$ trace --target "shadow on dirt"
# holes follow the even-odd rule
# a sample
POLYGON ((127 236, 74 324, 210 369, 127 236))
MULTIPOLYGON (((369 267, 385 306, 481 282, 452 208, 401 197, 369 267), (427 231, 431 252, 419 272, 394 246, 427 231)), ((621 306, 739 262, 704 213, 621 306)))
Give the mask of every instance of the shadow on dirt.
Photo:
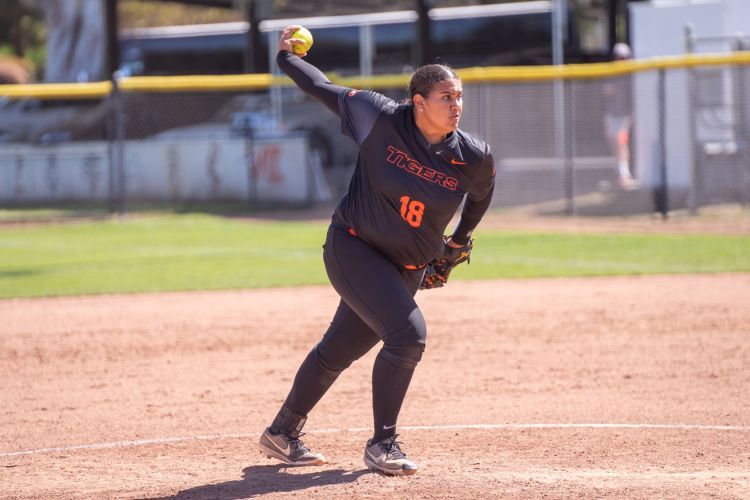
POLYGON ((171 500, 206 499, 229 500, 252 497, 272 493, 295 492, 328 485, 355 482, 361 475, 371 473, 367 469, 352 471, 340 469, 315 469, 308 473, 287 473, 288 466, 281 464, 270 465, 252 466, 243 469, 243 479, 201 486, 181 491, 174 496, 144 499, 142 500, 171 500))

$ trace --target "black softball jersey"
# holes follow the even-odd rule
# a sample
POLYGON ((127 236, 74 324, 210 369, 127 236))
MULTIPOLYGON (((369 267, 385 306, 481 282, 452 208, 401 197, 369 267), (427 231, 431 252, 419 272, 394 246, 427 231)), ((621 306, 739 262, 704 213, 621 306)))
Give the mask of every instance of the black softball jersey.
POLYGON ((493 157, 487 144, 458 129, 438 144, 429 144, 415 123, 412 104, 399 103, 376 92, 346 88, 332 84, 321 71, 290 52, 282 51, 277 56, 277 64, 304 92, 319 100, 341 118, 342 132, 356 141, 361 151, 347 192, 338 205, 333 216, 333 225, 343 227, 385 255, 396 264, 404 266, 420 266, 442 255, 445 230, 464 199, 466 199, 459 222, 452 236, 456 243, 465 244, 488 208, 493 194, 495 173, 493 157))

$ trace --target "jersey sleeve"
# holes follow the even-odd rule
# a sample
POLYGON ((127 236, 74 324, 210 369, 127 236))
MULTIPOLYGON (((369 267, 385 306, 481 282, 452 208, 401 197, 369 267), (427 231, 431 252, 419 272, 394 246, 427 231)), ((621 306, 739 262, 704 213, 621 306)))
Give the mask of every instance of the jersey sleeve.
POLYGON ((494 158, 490 149, 489 145, 485 145, 485 150, 483 159, 478 174, 475 179, 471 189, 468 194, 468 201, 473 201, 478 202, 485 199, 490 192, 494 189, 494 184, 496 172, 494 162, 494 158))
POLYGON ((462 211, 460 220, 451 238, 456 244, 464 244, 468 243, 475 228, 476 228, 489 207, 493 197, 495 182, 495 172, 494 159, 488 145, 486 146, 484 157, 481 163, 479 171, 470 191, 467 194, 467 198, 462 211))
POLYGON ((379 115, 384 111, 395 108, 396 104, 393 100, 376 92, 353 89, 347 89, 339 94, 339 106, 341 121, 342 133, 354 139, 358 145, 362 144, 371 132, 379 115))
POLYGON ((344 89, 344 88, 334 84, 316 67, 308 63, 301 58, 287 51, 280 51, 277 55, 276 61, 279 68, 290 77, 299 88, 304 92, 322 103, 335 114, 340 115, 338 103, 338 96, 344 89))

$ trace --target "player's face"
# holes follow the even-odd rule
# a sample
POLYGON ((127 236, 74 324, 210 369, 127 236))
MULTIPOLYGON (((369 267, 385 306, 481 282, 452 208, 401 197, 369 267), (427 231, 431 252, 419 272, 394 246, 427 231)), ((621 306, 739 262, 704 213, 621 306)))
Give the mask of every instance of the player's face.
POLYGON ((428 95, 424 99, 424 110, 425 116, 432 126, 438 131, 445 134, 452 132, 458 128, 463 106, 463 94, 461 80, 450 79, 441 82, 435 85, 428 95))

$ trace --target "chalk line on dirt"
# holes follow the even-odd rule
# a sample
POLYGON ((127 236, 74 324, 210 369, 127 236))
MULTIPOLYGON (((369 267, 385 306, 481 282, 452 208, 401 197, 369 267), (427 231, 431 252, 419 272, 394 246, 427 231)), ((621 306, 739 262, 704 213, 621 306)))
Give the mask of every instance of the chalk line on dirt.
MULTIPOLYGON (((738 425, 669 424, 629 424, 607 423, 518 423, 516 424, 471 424, 398 426, 400 430, 532 430, 573 429, 669 430, 704 431, 723 431, 750 432, 750 426, 738 425)), ((81 450, 95 450, 181 443, 195 441, 214 441, 232 439, 246 439, 260 436, 260 432, 237 434, 184 436, 160 438, 118 441, 114 442, 43 448, 0 453, 0 458, 7 458, 28 455, 33 455, 58 452, 69 452, 81 450)), ((307 434, 318 434, 342 432, 358 433, 372 431, 369 427, 340 429, 336 428, 311 430, 307 434)))

